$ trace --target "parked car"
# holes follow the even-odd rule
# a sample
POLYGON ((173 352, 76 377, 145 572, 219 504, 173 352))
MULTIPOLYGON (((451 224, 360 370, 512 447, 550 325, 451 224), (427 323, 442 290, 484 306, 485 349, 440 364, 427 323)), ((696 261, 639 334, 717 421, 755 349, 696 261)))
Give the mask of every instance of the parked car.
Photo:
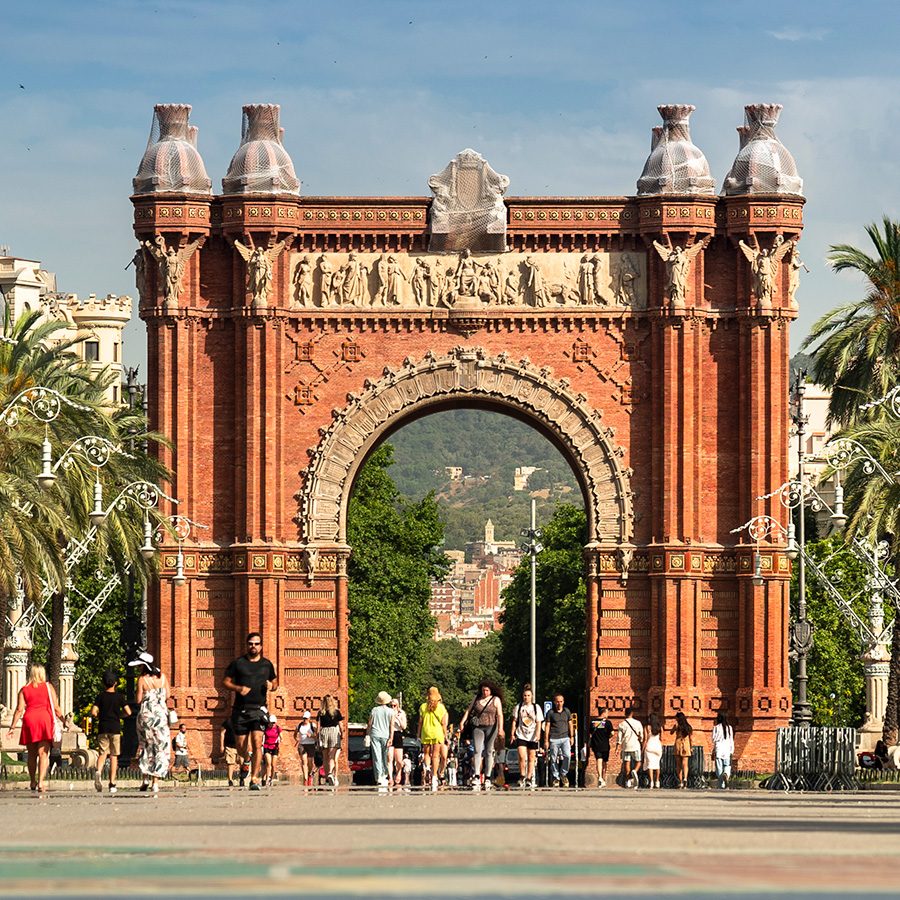
POLYGON ((518 783, 521 775, 517 748, 507 748, 502 761, 505 783, 508 785, 518 783))

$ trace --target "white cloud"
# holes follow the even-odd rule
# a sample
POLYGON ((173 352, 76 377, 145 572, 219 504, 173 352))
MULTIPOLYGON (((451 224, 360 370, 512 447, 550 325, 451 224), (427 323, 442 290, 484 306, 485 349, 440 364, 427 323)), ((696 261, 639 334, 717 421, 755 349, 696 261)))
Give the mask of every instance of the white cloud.
POLYGON ((766 32, 772 37, 780 41, 794 42, 807 41, 821 41, 830 33, 829 29, 820 27, 816 28, 809 28, 786 26, 779 30, 766 32))

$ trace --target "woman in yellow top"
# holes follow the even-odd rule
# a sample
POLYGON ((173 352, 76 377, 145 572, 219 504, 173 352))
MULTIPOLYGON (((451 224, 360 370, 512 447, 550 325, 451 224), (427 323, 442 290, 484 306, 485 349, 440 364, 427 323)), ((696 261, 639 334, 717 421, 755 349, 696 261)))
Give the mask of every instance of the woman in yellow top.
POLYGON ((448 713, 442 702, 441 695, 437 687, 433 686, 428 689, 426 702, 421 703, 418 728, 418 736, 423 745, 424 761, 423 786, 428 784, 429 776, 432 790, 437 790, 438 780, 441 776, 442 750, 446 737, 448 725, 448 713))

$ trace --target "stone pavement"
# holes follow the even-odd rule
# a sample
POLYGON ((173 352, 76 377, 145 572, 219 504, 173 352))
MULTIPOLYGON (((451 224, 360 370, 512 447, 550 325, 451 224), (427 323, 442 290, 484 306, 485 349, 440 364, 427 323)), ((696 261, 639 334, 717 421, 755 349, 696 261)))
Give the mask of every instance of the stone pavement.
POLYGON ((157 798, 126 787, 115 798, 55 782, 48 797, 36 797, 26 790, 0 790, 0 896, 180 896, 207 897, 300 895, 311 897, 463 896, 468 897, 614 896, 653 897, 668 893, 715 896, 895 896, 900 852, 899 795, 869 792, 841 795, 784 795, 759 792, 501 791, 487 795, 456 792, 389 794, 357 789, 313 790, 283 784, 257 794, 218 786, 165 786, 157 798))

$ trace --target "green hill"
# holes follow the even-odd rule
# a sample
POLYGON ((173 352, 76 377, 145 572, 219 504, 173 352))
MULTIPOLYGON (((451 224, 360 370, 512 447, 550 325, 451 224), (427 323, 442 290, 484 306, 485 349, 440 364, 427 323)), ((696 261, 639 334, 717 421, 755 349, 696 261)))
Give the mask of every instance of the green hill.
POLYGON ((463 549, 466 542, 482 539, 485 520, 493 520, 497 540, 519 540, 521 531, 528 527, 532 494, 538 501, 538 521, 547 521, 558 500, 581 505, 581 495, 572 471, 558 450, 536 430, 514 418, 497 413, 478 410, 452 410, 424 417, 399 430, 389 439, 395 451, 390 473, 402 494, 416 499, 434 490, 446 525, 445 543, 446 549, 463 549), (531 474, 526 491, 514 491, 513 486, 514 469, 520 466, 534 466, 541 470, 531 474), (452 482, 444 470, 448 466, 462 466, 464 475, 463 482, 452 482))

